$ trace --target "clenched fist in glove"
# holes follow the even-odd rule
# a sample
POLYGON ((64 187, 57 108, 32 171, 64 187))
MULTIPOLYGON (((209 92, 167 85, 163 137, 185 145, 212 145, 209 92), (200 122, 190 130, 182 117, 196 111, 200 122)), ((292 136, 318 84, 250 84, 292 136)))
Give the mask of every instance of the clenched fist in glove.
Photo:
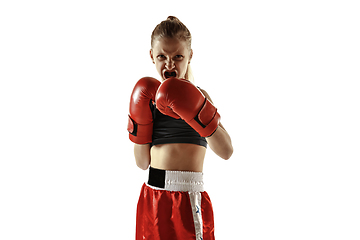
POLYGON ((156 106, 161 113, 176 118, 181 118, 203 137, 208 137, 212 135, 218 127, 220 120, 220 116, 213 104, 206 98, 198 88, 189 81, 184 79, 168 78, 159 86, 155 98, 156 106))
POLYGON ((153 125, 153 117, 152 113, 151 106, 155 100, 155 96, 158 88, 160 85, 162 83, 154 78, 148 77, 144 77, 137 82, 135 86, 131 95, 129 110, 128 129, 129 133, 129 137, 132 142, 139 144, 144 144, 152 142, 153 125))

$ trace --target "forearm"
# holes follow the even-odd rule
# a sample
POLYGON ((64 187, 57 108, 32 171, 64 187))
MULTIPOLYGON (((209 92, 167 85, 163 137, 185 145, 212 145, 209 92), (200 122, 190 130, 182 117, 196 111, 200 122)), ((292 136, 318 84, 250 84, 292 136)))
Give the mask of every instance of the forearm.
POLYGON ((211 137, 206 138, 209 145, 212 150, 220 157, 226 160, 228 160, 231 156, 233 152, 233 149, 230 136, 224 128, 221 123, 220 124, 217 129, 211 137))
POLYGON ((149 167, 151 161, 150 150, 150 144, 134 144, 134 152, 136 163, 137 166, 142 169, 145 170, 149 167))

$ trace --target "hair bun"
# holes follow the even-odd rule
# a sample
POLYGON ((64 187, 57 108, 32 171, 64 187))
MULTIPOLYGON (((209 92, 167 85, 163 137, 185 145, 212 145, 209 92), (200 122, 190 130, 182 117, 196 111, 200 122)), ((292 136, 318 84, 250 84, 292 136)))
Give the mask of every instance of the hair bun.
POLYGON ((167 20, 180 21, 177 17, 173 16, 168 16, 167 20))

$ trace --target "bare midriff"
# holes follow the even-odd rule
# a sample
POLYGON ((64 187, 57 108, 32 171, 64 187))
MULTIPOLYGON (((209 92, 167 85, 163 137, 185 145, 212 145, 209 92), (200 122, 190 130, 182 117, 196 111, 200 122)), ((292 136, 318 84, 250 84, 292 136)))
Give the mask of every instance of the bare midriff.
POLYGON ((164 144, 156 145, 152 147, 150 152, 151 156, 151 167, 159 169, 175 171, 184 171, 203 172, 203 165, 206 151, 205 147, 199 145, 183 143, 176 143, 174 144, 164 144))

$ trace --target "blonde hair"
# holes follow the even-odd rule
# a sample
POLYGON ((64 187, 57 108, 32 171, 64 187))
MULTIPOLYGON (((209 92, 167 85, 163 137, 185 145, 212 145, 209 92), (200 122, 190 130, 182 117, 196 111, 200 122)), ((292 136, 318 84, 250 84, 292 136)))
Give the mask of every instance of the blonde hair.
MULTIPOLYGON (((154 41, 158 38, 166 37, 169 38, 177 38, 177 39, 186 41, 189 51, 191 51, 191 41, 192 39, 191 34, 187 27, 176 17, 172 16, 169 16, 168 18, 156 26, 152 33, 151 38, 151 47, 153 48, 154 41)), ((187 69, 185 76, 186 79, 194 83, 194 79, 190 65, 191 64, 188 64, 187 69)))
POLYGON ((188 64, 186 73, 185 74, 185 79, 186 79, 194 83, 194 78, 192 70, 190 64, 188 64))

